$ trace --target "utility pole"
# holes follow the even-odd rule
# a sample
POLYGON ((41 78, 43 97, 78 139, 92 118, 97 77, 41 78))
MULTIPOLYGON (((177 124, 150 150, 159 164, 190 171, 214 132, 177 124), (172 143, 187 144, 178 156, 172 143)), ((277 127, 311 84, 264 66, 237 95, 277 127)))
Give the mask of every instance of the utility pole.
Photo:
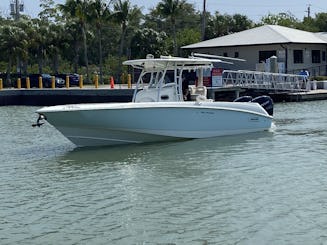
POLYGON ((19 20, 20 16, 20 12, 23 12, 24 10, 24 3, 22 1, 18 0, 11 0, 10 7, 10 15, 13 16, 13 17, 16 21, 19 20))
POLYGON ((203 8, 202 19, 202 23, 201 34, 202 42, 205 38, 205 34, 206 24, 206 0, 203 0, 203 8))
POLYGON ((310 6, 311 8, 311 4, 308 4, 307 11, 304 11, 307 13, 307 17, 310 18, 311 11, 310 6))

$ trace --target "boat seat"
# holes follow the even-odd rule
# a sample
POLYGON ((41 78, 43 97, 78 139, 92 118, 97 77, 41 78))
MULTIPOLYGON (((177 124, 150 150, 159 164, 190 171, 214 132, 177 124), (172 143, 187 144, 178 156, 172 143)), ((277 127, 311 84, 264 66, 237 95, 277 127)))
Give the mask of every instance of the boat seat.
POLYGON ((197 87, 191 87, 191 100, 196 100, 196 99, 198 96, 205 97, 206 99, 207 95, 207 88, 204 86, 199 86, 197 87))
POLYGON ((163 85, 162 88, 167 88, 174 87, 177 85, 174 83, 167 83, 163 85))
POLYGON ((195 94, 202 95, 206 97, 207 95, 207 88, 204 86, 199 86, 195 88, 195 94))

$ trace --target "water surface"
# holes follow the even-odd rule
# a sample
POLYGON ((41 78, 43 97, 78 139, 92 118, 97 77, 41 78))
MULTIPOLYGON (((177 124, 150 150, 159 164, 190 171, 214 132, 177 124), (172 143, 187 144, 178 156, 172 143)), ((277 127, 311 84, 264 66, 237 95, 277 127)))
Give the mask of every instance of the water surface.
POLYGON ((38 107, 0 107, 0 244, 277 244, 327 244, 327 106, 327 101, 276 104, 273 131, 228 137, 119 147, 77 148, 49 125, 34 128, 30 125, 36 122, 37 115, 33 113, 38 107))

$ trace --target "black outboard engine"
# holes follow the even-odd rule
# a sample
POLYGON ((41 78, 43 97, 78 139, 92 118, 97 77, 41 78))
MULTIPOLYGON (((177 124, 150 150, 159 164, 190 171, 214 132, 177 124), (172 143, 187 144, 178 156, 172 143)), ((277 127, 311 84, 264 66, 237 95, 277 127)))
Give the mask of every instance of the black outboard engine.
POLYGON ((250 102, 258 103, 266 110, 268 114, 272 116, 273 114, 273 100, 268 96, 262 95, 264 96, 260 96, 255 98, 250 102))
POLYGON ((237 98, 232 102, 248 102, 252 101, 253 97, 251 96, 242 96, 237 98))

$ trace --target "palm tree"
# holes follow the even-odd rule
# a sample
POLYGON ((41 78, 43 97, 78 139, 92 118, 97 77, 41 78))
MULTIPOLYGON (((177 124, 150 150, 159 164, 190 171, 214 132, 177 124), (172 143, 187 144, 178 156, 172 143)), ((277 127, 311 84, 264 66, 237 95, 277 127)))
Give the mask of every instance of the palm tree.
POLYGON ((120 0, 119 0, 114 4, 114 8, 115 14, 114 12, 114 17, 117 23, 120 24, 121 28, 120 46, 119 51, 119 56, 121 57, 123 53, 124 40, 126 35, 127 28, 130 18, 131 12, 131 8, 129 0, 124 1, 120 0))
POLYGON ((104 25, 104 24, 108 22, 111 16, 111 14, 107 4, 106 4, 101 0, 95 0, 95 1, 91 3, 91 8, 90 8, 92 12, 90 16, 90 20, 94 23, 97 31, 97 35, 99 46, 99 64, 100 78, 100 82, 103 83, 103 60, 102 39, 102 29, 104 25))
POLYGON ((38 71, 40 74, 43 73, 43 68, 44 60, 46 57, 46 51, 48 46, 48 42, 49 24, 48 22, 38 19, 33 19, 31 24, 33 28, 29 30, 30 40, 30 48, 32 52, 36 54, 37 61, 38 65, 38 71))
POLYGON ((79 24, 82 33, 84 50, 84 60, 86 68, 87 77, 86 79, 88 82, 90 78, 88 61, 87 46, 87 34, 86 36, 87 28, 87 23, 89 19, 90 6, 90 2, 86 0, 67 0, 65 4, 62 4, 58 5, 60 10, 65 14, 68 20, 72 20, 79 24))
POLYGON ((81 40, 83 39, 81 35, 79 26, 76 22, 72 21, 67 21, 64 26, 65 40, 63 43, 64 45, 62 51, 63 49, 63 56, 73 64, 73 67, 74 73, 78 73, 78 62, 79 64, 80 51, 82 44, 81 40))
POLYGON ((64 27, 63 25, 51 23, 49 27, 48 40, 49 44, 48 49, 50 58, 52 58, 52 69, 54 74, 58 74, 59 72, 59 63, 60 51, 63 47, 65 45, 64 32, 64 27))
POLYGON ((22 57, 26 59, 27 55, 27 38, 26 32, 22 29, 14 25, 11 23, 3 25, 0 28, 0 52, 1 52, 3 56, 7 57, 8 62, 7 65, 7 73, 6 84, 10 83, 10 74, 14 60, 19 57, 22 57))
POLYGON ((171 23, 173 34, 173 41, 174 55, 177 55, 177 50, 176 31, 176 20, 182 8, 183 4, 185 4, 185 1, 183 0, 182 1, 178 0, 162 0, 162 2, 159 2, 157 6, 157 7, 159 14, 163 16, 164 17, 169 18, 171 23))
MULTIPOLYGON (((28 40, 27 39, 24 45, 24 49, 17 53, 16 61, 17 63, 17 72, 21 73, 26 74, 28 54, 28 50, 30 41, 28 40)), ((21 30, 25 33, 24 36, 29 37, 30 32, 29 31, 33 28, 31 24, 31 19, 28 17, 23 15, 21 16, 20 16, 19 20, 11 23, 13 24, 10 25, 13 25, 21 30)), ((15 37, 17 38, 20 39, 19 35, 15 37)))
MULTIPOLYGON (((141 12, 139 8, 135 6, 132 7, 129 0, 124 1, 120 0, 118 0, 114 5, 114 10, 113 17, 118 24, 120 24, 121 28, 120 46, 119 51, 119 63, 121 63, 122 56, 123 54, 124 44, 127 32, 127 30, 131 22, 136 21, 134 22, 139 22, 141 14, 141 12)), ((119 66, 119 74, 121 70, 121 66, 119 66)))

